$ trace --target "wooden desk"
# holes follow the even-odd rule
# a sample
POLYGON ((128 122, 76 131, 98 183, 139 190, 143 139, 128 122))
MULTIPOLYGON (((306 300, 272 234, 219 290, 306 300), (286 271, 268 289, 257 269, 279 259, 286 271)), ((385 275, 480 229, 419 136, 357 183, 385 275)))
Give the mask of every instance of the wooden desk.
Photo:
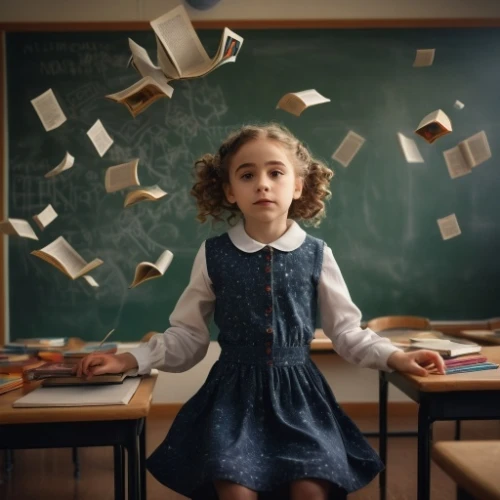
MULTIPOLYGON (((430 447, 432 422, 442 420, 465 420, 500 419, 500 369, 450 375, 432 375, 422 377, 396 372, 379 372, 379 393, 380 409, 379 413, 380 455, 383 462, 387 464, 387 414, 388 384, 392 383, 413 400, 419 404, 418 421, 418 500, 430 500, 430 447)), ((500 363, 500 347, 482 347, 482 353, 491 361, 500 363)), ((380 473, 380 500, 386 500, 386 469, 380 473)))
POLYGON ((442 441, 436 443, 432 449, 432 456, 434 460, 454 481, 457 485, 457 498, 478 498, 492 500, 500 500, 500 476, 498 472, 498 466, 500 462, 500 441, 472 441, 456 442, 442 441), (464 494, 464 491, 471 495, 464 494))
POLYGON ((124 483, 124 450, 127 449, 128 463, 128 499, 146 499, 145 439, 146 419, 150 409, 153 390, 158 375, 144 376, 137 390, 128 405, 96 406, 79 407, 13 408, 11 404, 39 384, 30 384, 28 389, 19 389, 0 396, 0 449, 56 448, 63 447, 114 446, 115 486, 115 499, 125 500, 124 483))

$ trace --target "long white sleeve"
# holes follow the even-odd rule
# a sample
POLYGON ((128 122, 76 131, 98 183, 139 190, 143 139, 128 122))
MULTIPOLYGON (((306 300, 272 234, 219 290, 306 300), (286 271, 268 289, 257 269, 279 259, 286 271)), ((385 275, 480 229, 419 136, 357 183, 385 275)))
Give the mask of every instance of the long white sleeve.
POLYGON ((171 326, 164 333, 153 336, 147 344, 129 351, 137 359, 138 367, 138 374, 148 373, 153 368, 169 372, 183 372, 193 367, 205 357, 210 343, 208 324, 214 308, 215 298, 208 275, 206 263, 205 242, 200 248, 194 262, 189 283, 177 303, 175 308, 170 317, 171 326))
POLYGON ((389 339, 381 337, 371 330, 360 328, 361 316, 360 311, 352 301, 348 290, 338 265, 330 248, 325 245, 322 269, 318 287, 318 295, 321 314, 321 323, 325 335, 331 339, 337 352, 344 358, 351 363, 366 367, 391 371, 387 364, 387 360, 392 353, 401 350, 391 344, 389 339))

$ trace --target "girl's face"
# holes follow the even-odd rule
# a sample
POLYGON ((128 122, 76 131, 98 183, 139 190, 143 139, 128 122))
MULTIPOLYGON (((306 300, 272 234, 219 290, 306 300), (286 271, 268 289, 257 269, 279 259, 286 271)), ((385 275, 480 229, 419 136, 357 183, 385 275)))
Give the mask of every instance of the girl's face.
POLYGON ((296 170, 283 146, 277 141, 264 138, 258 138, 245 144, 233 155, 229 167, 229 183, 224 186, 226 198, 231 203, 236 203, 246 219, 254 219, 261 222, 270 222, 280 219, 286 220, 290 206, 293 200, 301 196, 303 184, 302 178, 296 174, 296 170))

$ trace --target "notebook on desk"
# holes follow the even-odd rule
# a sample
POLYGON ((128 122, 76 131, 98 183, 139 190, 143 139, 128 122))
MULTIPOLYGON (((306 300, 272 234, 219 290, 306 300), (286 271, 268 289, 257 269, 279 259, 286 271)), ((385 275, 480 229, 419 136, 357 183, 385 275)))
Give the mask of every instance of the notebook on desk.
POLYGON ((127 405, 140 384, 141 377, 134 377, 125 379, 121 384, 90 386, 50 387, 39 387, 28 394, 15 401, 12 406, 16 408, 45 407, 63 407, 86 406, 119 405, 127 405))

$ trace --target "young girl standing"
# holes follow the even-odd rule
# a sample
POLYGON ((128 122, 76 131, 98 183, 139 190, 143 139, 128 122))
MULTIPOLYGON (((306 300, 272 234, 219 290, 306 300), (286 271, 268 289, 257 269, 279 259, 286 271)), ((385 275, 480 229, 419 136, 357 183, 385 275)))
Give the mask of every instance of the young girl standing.
POLYGON ((443 362, 439 355, 428 350, 405 353, 370 330, 360 328, 361 314, 351 299, 330 247, 305 233, 294 220, 304 220, 317 225, 325 214, 324 199, 331 194, 328 188, 333 172, 311 157, 309 151, 286 128, 273 124, 259 127, 245 126, 230 136, 215 155, 205 155, 196 164, 196 182, 192 191, 197 201, 200 221, 226 219, 232 227, 226 234, 205 240, 196 256, 189 285, 180 298, 170 318, 171 327, 162 334, 155 335, 147 344, 123 355, 93 354, 79 364, 79 375, 119 372, 135 368, 143 375, 153 367, 170 372, 184 372, 203 359, 210 343, 208 325, 212 313, 219 332, 220 356, 200 390, 181 408, 165 440, 147 460, 148 470, 164 485, 190 498, 232 500, 266 498, 275 499, 281 496, 295 500, 342 498, 370 482, 384 466, 352 421, 343 413, 321 373, 308 356, 318 309, 323 330, 342 357, 361 366, 427 375, 424 365, 433 364, 443 373, 443 362))

